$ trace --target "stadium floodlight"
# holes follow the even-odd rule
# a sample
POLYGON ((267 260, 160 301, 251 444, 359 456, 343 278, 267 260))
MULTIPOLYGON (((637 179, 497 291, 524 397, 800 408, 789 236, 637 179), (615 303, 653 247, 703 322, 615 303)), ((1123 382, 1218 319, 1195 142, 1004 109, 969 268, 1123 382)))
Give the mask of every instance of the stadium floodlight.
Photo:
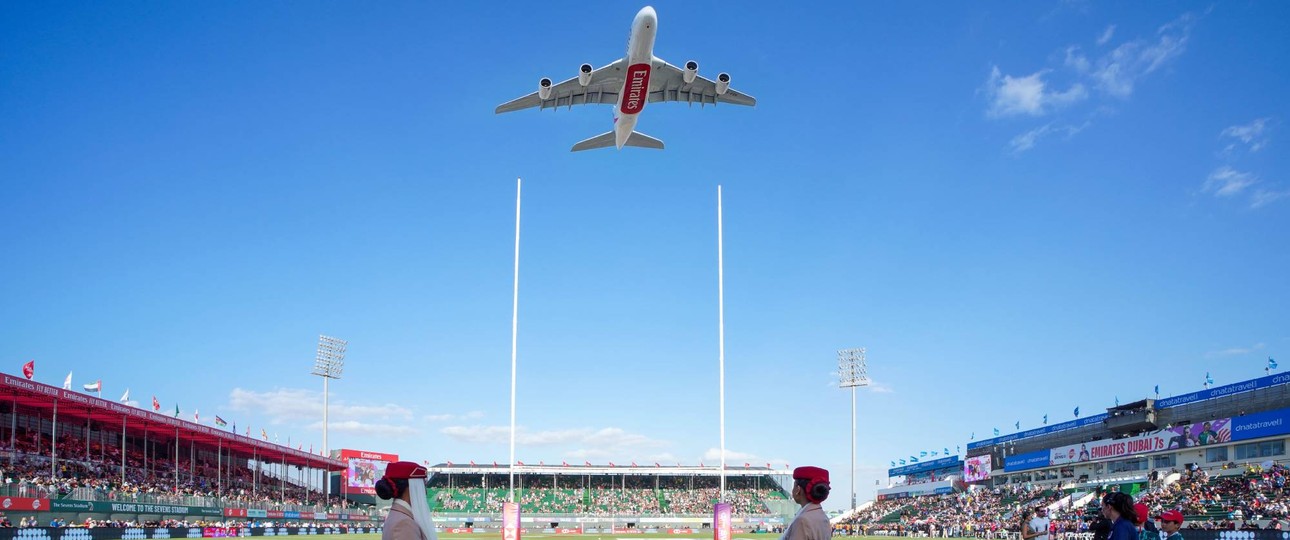
POLYGON ((855 466, 856 448, 856 388, 863 386, 868 386, 870 382, 867 371, 866 348, 852 348, 838 350, 838 365, 839 387, 851 389, 852 405, 851 466, 851 509, 856 508, 855 466))
MULTIPOLYGON (((320 335, 316 355, 315 363, 312 374, 323 378, 324 383, 323 430, 322 448, 324 456, 329 456, 328 439, 328 383, 330 379, 340 379, 343 371, 344 359, 347 345, 347 341, 337 338, 324 335, 320 335)), ((324 481, 324 505, 329 499, 330 481, 324 481)))

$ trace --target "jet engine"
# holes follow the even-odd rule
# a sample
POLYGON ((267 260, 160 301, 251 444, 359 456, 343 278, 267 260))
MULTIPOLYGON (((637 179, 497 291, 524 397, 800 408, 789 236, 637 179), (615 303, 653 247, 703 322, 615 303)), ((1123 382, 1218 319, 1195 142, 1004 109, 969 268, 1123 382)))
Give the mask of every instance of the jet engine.
POLYGON ((552 87, 552 81, 548 78, 542 78, 539 82, 538 94, 541 100, 546 100, 550 98, 552 87))
POLYGON ((696 61, 691 60, 686 62, 683 77, 684 82, 687 84, 693 83, 697 75, 698 69, 698 65, 696 61))
POLYGON ((729 74, 723 72, 718 75, 715 87, 715 90, 718 95, 724 95, 729 88, 731 79, 729 74))
POLYGON ((584 63, 579 67, 578 81, 581 86, 588 86, 591 81, 591 76, 593 68, 590 64, 584 63))

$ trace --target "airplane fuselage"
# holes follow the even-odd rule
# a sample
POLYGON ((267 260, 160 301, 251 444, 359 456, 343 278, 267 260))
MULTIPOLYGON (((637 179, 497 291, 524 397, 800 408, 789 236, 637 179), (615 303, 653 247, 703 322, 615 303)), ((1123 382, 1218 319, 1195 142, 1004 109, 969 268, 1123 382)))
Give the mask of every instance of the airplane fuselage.
POLYGON ((626 69, 624 85, 614 110, 614 123, 615 141, 617 148, 621 149, 626 143, 633 131, 639 115, 648 101, 650 80, 653 63, 653 48, 657 30, 657 15, 653 8, 648 6, 640 10, 633 21, 626 54, 626 69))

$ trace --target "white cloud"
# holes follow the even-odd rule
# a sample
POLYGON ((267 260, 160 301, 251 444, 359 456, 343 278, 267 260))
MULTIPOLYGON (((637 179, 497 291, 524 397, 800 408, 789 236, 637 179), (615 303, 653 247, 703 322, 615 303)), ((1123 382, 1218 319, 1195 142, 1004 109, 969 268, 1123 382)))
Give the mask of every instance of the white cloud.
POLYGON ((1009 142, 1009 146, 1012 153, 1019 154, 1033 148, 1042 138, 1055 134, 1064 134, 1067 140, 1088 127, 1091 123, 1087 121, 1080 125, 1066 125, 1058 126, 1052 122, 1018 135, 1009 142))
POLYGON ((874 381, 872 381, 868 387, 868 391, 875 393, 894 393, 894 389, 890 386, 885 384, 874 381))
MULTIPOLYGON (((329 421, 329 428, 330 432, 344 433, 365 436, 397 438, 404 438, 419 435, 419 430, 407 425, 369 423, 356 420, 347 420, 345 421, 329 421)), ((310 429, 321 431, 323 422, 319 421, 309 425, 310 429)))
POLYGON ((1104 31, 1096 41, 1097 45, 1104 45, 1109 42, 1112 38, 1116 29, 1116 25, 1112 24, 1108 25, 1104 31))
POLYGON ((1098 89, 1110 95, 1120 98, 1127 98, 1132 95, 1136 84, 1145 76, 1157 70, 1181 55, 1185 50, 1195 18, 1190 14, 1185 14, 1177 19, 1160 27, 1154 40, 1140 39, 1123 43, 1097 61, 1091 75, 1098 89))
POLYGON ((450 422, 454 421, 479 419, 485 416, 482 411, 472 411, 464 414, 440 414, 424 415, 423 420, 428 423, 450 422))
MULTIPOLYGON (((322 394, 318 392, 295 388, 280 388, 265 392, 234 388, 230 394, 228 407, 233 411, 257 413, 266 416, 270 424, 299 423, 321 419, 323 411, 322 394)), ((381 420, 412 420, 413 414, 410 409, 396 404, 355 404, 337 399, 331 402, 329 415, 336 423, 351 420, 364 421, 381 420)), ((336 424, 332 423, 332 430, 336 424)))
POLYGON ((1239 194, 1248 187, 1258 182, 1258 178, 1252 173, 1238 171, 1229 166, 1224 165, 1211 172, 1201 190, 1206 193, 1211 193, 1219 197, 1229 197, 1239 194))
POLYGON ((991 99, 991 104, 987 114, 993 117, 1002 117, 1020 115, 1040 116, 1058 108, 1064 107, 1087 98, 1087 92, 1081 84, 1076 83, 1065 91, 1050 90, 1043 78, 1047 74, 1047 70, 1042 70, 1026 76, 1018 77, 1002 74, 998 67, 993 66, 987 84, 987 90, 991 99))
MULTIPOLYGON (((1236 125, 1226 128, 1221 132, 1221 136, 1231 138, 1248 146, 1250 152, 1255 152, 1266 146, 1267 140, 1264 134, 1265 129, 1270 119, 1265 117, 1254 120, 1247 124, 1243 125, 1236 125)), ((1225 149, 1229 152, 1235 149, 1237 144, 1233 143, 1225 149)))
MULTIPOLYGON (((520 426, 516 431, 516 443, 528 446, 557 446, 564 445, 573 447, 564 453, 569 457, 579 459, 642 458, 646 450, 655 450, 668 446, 669 442, 612 427, 596 429, 585 428, 539 431, 530 431, 520 426)), ((508 426, 476 426, 446 426, 439 432, 458 441, 481 444, 509 444, 510 430, 508 426)))
POLYGON ((1259 189, 1253 194, 1251 202, 1251 208, 1259 208, 1284 198, 1290 197, 1290 190, 1275 191, 1271 190, 1259 189))
POLYGON ((1233 347, 1216 351, 1211 351, 1205 354, 1208 357, 1220 357, 1246 355, 1263 349, 1265 347, 1265 343, 1260 342, 1248 347, 1243 346, 1233 347))

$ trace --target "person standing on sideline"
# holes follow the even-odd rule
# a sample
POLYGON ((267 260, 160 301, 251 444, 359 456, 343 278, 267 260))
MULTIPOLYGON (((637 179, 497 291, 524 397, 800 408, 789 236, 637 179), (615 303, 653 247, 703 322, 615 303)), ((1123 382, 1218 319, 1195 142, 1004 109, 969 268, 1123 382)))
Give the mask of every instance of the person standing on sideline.
POLYGON ((1102 513, 1107 519, 1112 521, 1112 527, 1108 540, 1139 540, 1138 530, 1136 525, 1137 517, 1132 496, 1121 492, 1113 492, 1107 494, 1102 501, 1102 513))
POLYGON ((383 527, 382 540, 438 540, 426 495, 426 487, 427 469, 413 462, 401 461, 388 464, 383 477, 375 483, 374 488, 377 496, 384 500, 394 500, 383 527))
POLYGON ((1047 515, 1047 509, 1042 506, 1035 510, 1035 515, 1029 522, 1029 526, 1033 540, 1049 540, 1049 535, 1050 521, 1047 515))
POLYGON ((828 470, 811 466, 804 466, 795 468, 793 475, 794 483, 792 491, 792 499, 802 507, 779 540, 826 540, 832 537, 832 529, 828 517, 820 505, 829 496, 830 488, 828 470))
POLYGON ((1183 514, 1176 510, 1171 510, 1162 513, 1159 517, 1161 521, 1161 531, 1164 533, 1163 540, 1184 540, 1183 535, 1178 531, 1181 529, 1184 519, 1183 514))

